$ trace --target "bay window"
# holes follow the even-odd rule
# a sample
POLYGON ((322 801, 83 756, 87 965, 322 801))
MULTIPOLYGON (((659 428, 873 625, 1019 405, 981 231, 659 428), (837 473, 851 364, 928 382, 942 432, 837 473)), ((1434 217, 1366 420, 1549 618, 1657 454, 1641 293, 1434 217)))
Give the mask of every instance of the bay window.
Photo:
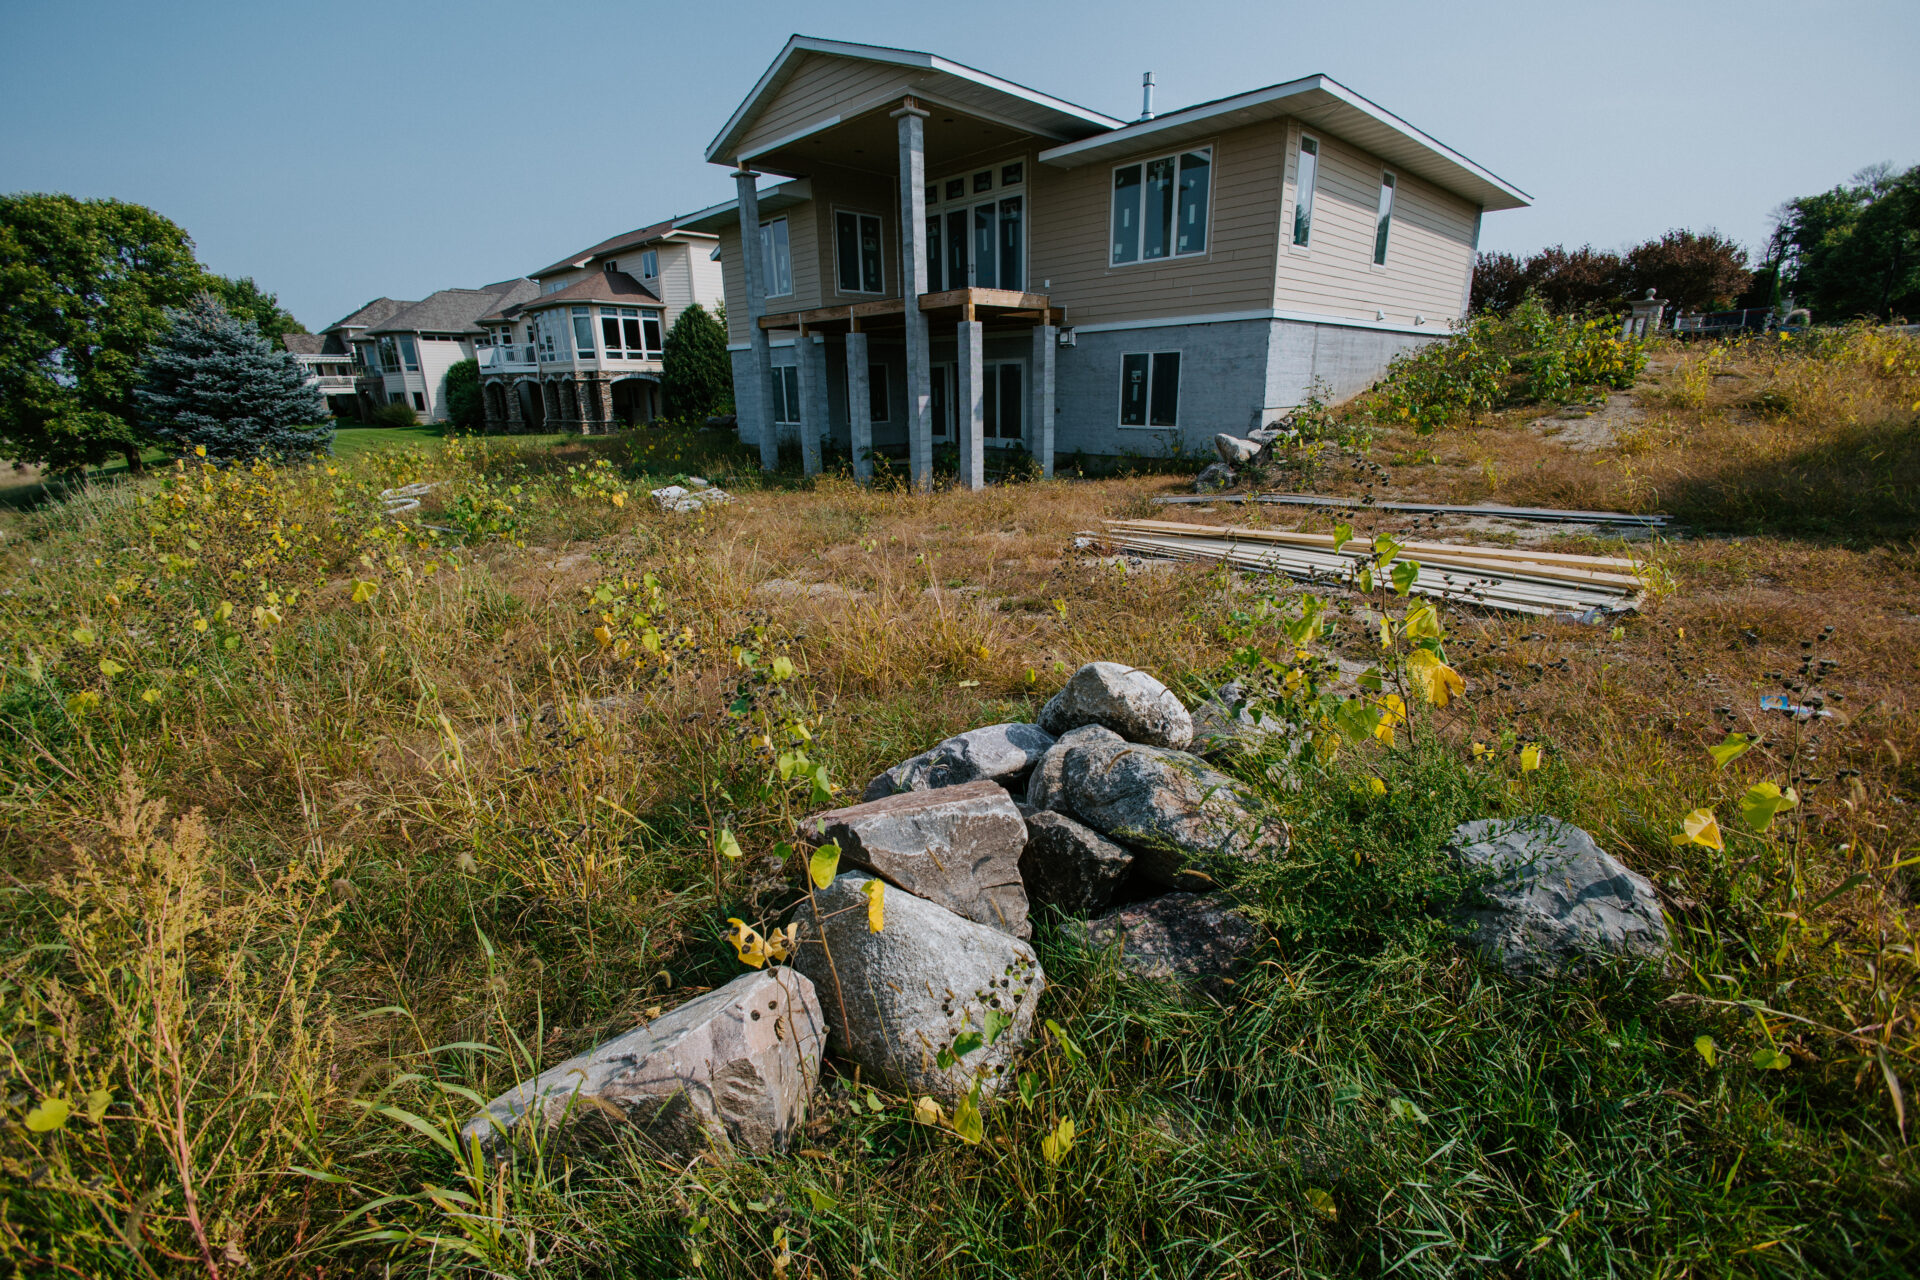
POLYGON ((1122 355, 1120 410, 1120 425, 1124 427, 1177 427, 1181 353, 1176 351, 1147 353, 1131 353, 1122 355))
POLYGON ((835 211, 835 230, 838 290, 842 293, 858 293, 879 294, 884 292, 881 219, 877 216, 846 211, 835 211))
POLYGON ((601 307, 600 312, 602 343, 609 359, 657 359, 661 355, 662 337, 660 312, 633 308, 601 307))
POLYGON ((593 360, 596 354, 594 336, 587 306, 575 306, 570 308, 571 324, 577 358, 581 360, 593 360))
POLYGON ((1204 148, 1114 168, 1113 172, 1110 266, 1206 253, 1211 184, 1211 148, 1204 148))

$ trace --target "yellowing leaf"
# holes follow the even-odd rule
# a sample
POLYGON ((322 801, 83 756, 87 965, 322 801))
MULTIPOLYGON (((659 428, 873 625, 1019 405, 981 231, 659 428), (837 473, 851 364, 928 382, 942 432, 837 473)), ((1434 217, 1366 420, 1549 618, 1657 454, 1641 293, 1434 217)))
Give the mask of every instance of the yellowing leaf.
POLYGON ((1335 1220, 1338 1216, 1337 1206, 1329 1193, 1322 1189, 1309 1187, 1306 1192, 1306 1197, 1313 1211, 1330 1220, 1335 1220))
POLYGON ((76 693, 67 699, 65 704, 69 712, 77 715, 84 714, 100 704, 100 695, 94 691, 88 690, 76 693))
POLYGON ((761 968, 769 957, 766 940, 754 929, 738 918, 729 918, 730 929, 727 938, 734 947, 740 961, 756 969, 761 968))
POLYGON ((59 1129, 65 1125, 71 1113, 71 1106, 64 1098, 48 1098, 29 1111, 25 1119, 26 1126, 31 1132, 44 1133, 59 1129))
POLYGON ((103 675, 111 679, 122 673, 125 669, 122 665, 111 659, 103 659, 99 664, 99 668, 103 675))
POLYGON ((1682 820, 1683 833, 1671 837, 1672 844, 1679 845, 1697 844, 1720 851, 1724 851, 1724 843, 1714 813, 1707 809, 1695 809, 1682 820))
POLYGON ((92 645, 96 639, 94 634, 89 628, 79 628, 72 631, 71 636, 76 643, 83 645, 92 645))
POLYGON ((208 623, 206 619, 202 618, 196 618, 192 624, 192 629, 196 632, 204 633, 208 628, 208 623))
POLYGON ((613 506, 617 508, 623 508, 627 495, 623 492, 615 492, 608 495, 613 506))
POLYGON ((1407 667, 1410 680, 1426 699, 1437 708, 1446 706, 1452 697, 1464 695, 1464 681, 1453 669, 1427 649, 1416 649, 1409 655, 1407 667))
POLYGON ((1753 739, 1740 733, 1729 733, 1721 744, 1707 748, 1718 767, 1723 769, 1733 760, 1746 753, 1753 745, 1753 739))
POLYGON ((1053 1131, 1043 1136, 1041 1140, 1041 1149, 1043 1157, 1050 1166, 1058 1166, 1072 1148, 1076 1132, 1072 1119, 1063 1117, 1053 1131))
POLYGON ((215 608, 214 615, 216 621, 224 621, 230 617, 234 609, 232 602, 224 600, 215 608))
POLYGON ((717 846, 720 853, 726 857, 736 859, 742 856, 742 850, 736 838, 730 829, 723 829, 717 839, 717 846))
POLYGON ((96 1124, 100 1123, 113 1099, 112 1091, 108 1089, 96 1089, 88 1094, 87 1119, 96 1124))
POLYGON ((1797 793, 1791 787, 1783 791, 1776 783, 1764 782, 1750 788, 1740 800, 1741 817, 1748 827, 1757 832, 1767 831, 1778 812, 1796 807, 1798 803, 1797 793))
POLYGON ((1384 794, 1388 791, 1385 782, 1377 776, 1369 776, 1366 781, 1367 789, 1374 794, 1384 794))
POLYGON ((1405 704, 1398 694, 1387 694, 1380 701, 1381 717, 1372 735, 1391 748, 1395 742, 1395 727, 1405 720, 1405 704))
POLYGON ((786 961, 797 949, 798 922, 787 925, 784 929, 778 928, 772 930, 766 939, 765 950, 768 956, 775 961, 786 961))
POLYGON ((1710 1067, 1714 1066, 1716 1061, 1717 1049, 1716 1043, 1710 1035, 1703 1034, 1697 1037, 1694 1043, 1695 1049, 1710 1067))
POLYGON ((193 451, 196 457, 203 458, 207 456, 207 451, 205 445, 195 445, 193 451))
POLYGON ((841 850, 836 842, 830 842, 815 849, 809 859, 809 875, 816 887, 825 888, 831 883, 837 871, 841 850))
POLYGON ((770 671, 772 678, 777 681, 785 681, 794 675, 795 669, 791 660, 783 655, 774 658, 770 671))
POLYGON ((140 696, 142 701, 151 704, 157 703, 162 696, 157 688, 148 688, 142 692, 140 696))
POLYGON ((929 1125, 938 1125, 942 1118, 942 1111, 938 1103, 931 1096, 923 1096, 912 1105, 912 1118, 915 1123, 929 1125))
POLYGON ((1491 758, 1494 753, 1492 749, 1483 743, 1476 741, 1472 743, 1472 757, 1476 762, 1491 758))
POLYGON ((1530 743, 1523 748, 1520 754, 1520 767, 1523 772, 1535 771, 1541 767, 1541 746, 1536 743, 1530 743))
POLYGON ((951 1122, 952 1131, 969 1145, 978 1145, 984 1134, 984 1122, 977 1103, 977 1083, 975 1090, 962 1098, 956 1105, 951 1122))
POLYGON ((871 879, 861 886, 861 891, 868 899, 868 924, 871 933, 882 932, 884 925, 884 883, 877 879, 871 879))
POLYGON ((594 637, 601 648, 611 647, 612 635, 608 627, 602 625, 596 627, 593 632, 594 637))
POLYGON ((1408 638, 1414 640, 1444 638, 1444 630, 1436 607, 1431 603, 1420 603, 1409 608, 1403 623, 1404 631, 1408 638))
POLYGON ((352 602, 356 604, 364 604, 374 598, 378 589, 376 583, 366 580, 356 580, 351 595, 352 602))

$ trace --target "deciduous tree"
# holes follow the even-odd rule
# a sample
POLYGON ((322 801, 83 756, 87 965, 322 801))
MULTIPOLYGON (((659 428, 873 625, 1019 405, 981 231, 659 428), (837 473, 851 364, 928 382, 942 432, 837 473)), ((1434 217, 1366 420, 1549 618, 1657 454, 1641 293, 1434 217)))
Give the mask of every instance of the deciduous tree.
POLYGON ((270 345, 279 345, 279 341, 286 333, 306 333, 306 327, 279 305, 277 295, 261 290, 251 277, 233 278, 210 274, 206 276, 205 290, 219 300, 228 313, 236 318, 251 321, 270 345))

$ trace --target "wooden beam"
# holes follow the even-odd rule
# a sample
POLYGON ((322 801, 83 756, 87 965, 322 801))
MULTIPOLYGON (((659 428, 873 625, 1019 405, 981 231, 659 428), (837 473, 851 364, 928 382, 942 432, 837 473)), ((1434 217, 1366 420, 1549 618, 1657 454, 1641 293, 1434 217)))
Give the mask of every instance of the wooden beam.
POLYGON ((759 326, 763 329, 784 329, 796 327, 801 321, 801 312, 789 312, 761 316, 759 326))
POLYGON ((855 304, 850 306, 850 315, 855 318, 863 318, 890 315, 905 315, 904 299, 897 297, 875 301, 855 304))

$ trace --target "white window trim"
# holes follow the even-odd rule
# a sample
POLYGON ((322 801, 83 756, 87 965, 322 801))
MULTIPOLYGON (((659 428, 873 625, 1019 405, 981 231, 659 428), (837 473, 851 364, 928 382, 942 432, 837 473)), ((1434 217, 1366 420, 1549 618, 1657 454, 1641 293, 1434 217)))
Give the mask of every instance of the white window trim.
MULTIPOLYGON (((886 220, 884 215, 856 208, 832 206, 832 228, 834 248, 834 284, 836 293, 849 296, 887 297, 885 252, 886 244, 886 220), (841 284, 838 225, 841 214, 847 214, 857 219, 872 218, 880 224, 879 247, 880 286, 878 290, 848 289, 841 284)), ((856 238, 858 238, 858 224, 856 220, 856 238)))
POLYGON ((1386 271, 1393 244, 1393 226, 1399 203, 1398 175, 1394 170, 1382 168, 1379 189, 1382 203, 1386 203, 1387 243, 1381 247, 1379 239, 1381 216, 1381 208, 1377 203, 1374 227, 1374 234, 1367 247, 1370 268, 1375 271, 1386 271), (1384 193, 1389 189, 1394 193, 1389 200, 1384 193))
MULTIPOLYGON (((1143 156, 1128 162, 1110 166, 1108 184, 1109 207, 1105 233, 1107 270, 1118 271, 1141 267, 1161 267, 1177 262, 1203 261, 1210 258, 1214 245, 1212 220, 1216 205, 1218 166, 1216 141, 1209 139, 1192 146, 1183 146, 1172 152, 1143 156), (1184 253, 1171 253, 1165 257, 1150 259, 1139 257, 1130 262, 1116 263, 1112 260, 1112 238, 1114 199, 1113 176, 1122 169, 1141 168, 1143 187, 1145 166, 1159 160, 1171 159, 1175 161, 1175 232, 1178 227, 1178 186, 1180 157, 1189 153, 1206 153, 1209 161, 1209 183, 1206 217, 1206 247, 1202 250, 1184 253)), ((1136 232, 1140 249, 1144 251, 1144 216, 1136 232)))
POLYGON ((640 262, 640 274, 642 279, 657 279, 659 275, 658 251, 650 249, 642 252, 640 262))
POLYGON ((1318 136, 1302 132, 1294 145, 1294 197, 1286 212, 1284 235, 1289 252, 1297 254, 1310 254, 1312 247, 1312 223, 1315 210, 1319 163, 1324 159, 1324 145, 1318 136), (1294 239, 1300 201, 1300 188, 1299 175, 1302 144, 1311 142, 1314 148, 1314 181, 1307 189, 1308 240, 1306 244, 1297 243, 1294 239))
POLYGON ((1181 409, 1180 400, 1182 388, 1176 385, 1174 422, 1170 424, 1152 424, 1152 387, 1154 358, 1158 356, 1170 354, 1179 356, 1183 375, 1177 381, 1184 383, 1184 348, 1164 348, 1166 349, 1120 352, 1119 381, 1116 405, 1116 423, 1119 429, 1158 432, 1180 430, 1181 409), (1129 424, 1124 421, 1126 394, 1125 371, 1127 357, 1146 355, 1148 368, 1145 401, 1147 422, 1140 424, 1129 424))

